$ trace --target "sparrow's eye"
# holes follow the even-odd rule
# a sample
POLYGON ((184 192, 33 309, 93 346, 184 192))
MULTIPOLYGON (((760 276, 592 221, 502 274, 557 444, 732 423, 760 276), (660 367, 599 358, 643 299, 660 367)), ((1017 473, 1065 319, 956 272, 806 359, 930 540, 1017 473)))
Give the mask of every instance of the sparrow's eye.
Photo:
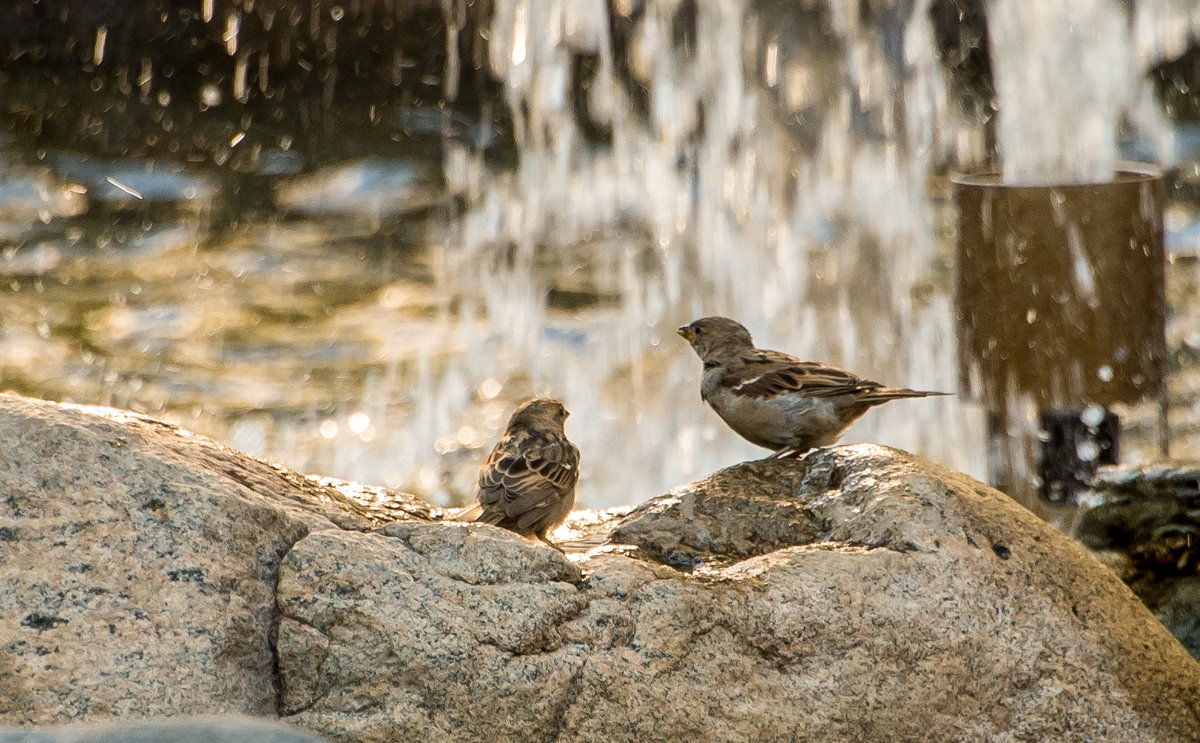
POLYGON ((697 335, 701 334, 702 330, 700 327, 696 326, 692 327, 692 332, 696 335, 697 335))

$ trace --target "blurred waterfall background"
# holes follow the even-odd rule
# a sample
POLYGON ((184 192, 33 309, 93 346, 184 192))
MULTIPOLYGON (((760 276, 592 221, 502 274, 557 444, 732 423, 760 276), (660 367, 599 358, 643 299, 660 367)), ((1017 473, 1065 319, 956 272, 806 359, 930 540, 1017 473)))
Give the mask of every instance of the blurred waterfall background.
MULTIPOLYGON (((1007 178, 1028 183, 1109 178, 1121 158, 1159 163, 1168 173, 1167 245, 1173 455, 1200 457, 1200 274, 1200 7, 1190 0, 1072 0, 1056 3, 950 0, 319 0, 301 3, 260 0, 43 0, 17 3, 0 43, 0 387, 52 399, 112 405, 146 412, 294 469, 412 491, 446 505, 469 500, 476 467, 518 401, 535 394, 559 397, 573 414, 566 429, 583 453, 580 505, 599 507, 638 502, 723 466, 766 454, 729 431, 699 400, 700 363, 673 329, 702 315, 727 314, 749 327, 760 345, 838 365, 891 385, 957 390, 952 172, 1002 164, 1007 178)), ((871 412, 842 438, 899 446, 980 478, 986 475, 986 412, 965 399, 894 402, 871 412)), ((1125 409, 1125 459, 1153 457, 1155 406, 1125 409)))

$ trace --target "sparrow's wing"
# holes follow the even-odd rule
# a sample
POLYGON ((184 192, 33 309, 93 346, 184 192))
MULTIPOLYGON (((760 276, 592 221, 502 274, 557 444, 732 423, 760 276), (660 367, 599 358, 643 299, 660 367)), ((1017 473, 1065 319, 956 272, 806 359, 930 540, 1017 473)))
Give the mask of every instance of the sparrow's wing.
POLYGON ((815 397, 833 397, 852 394, 859 395, 883 388, 882 384, 861 378, 849 372, 817 362, 804 361, 780 352, 757 349, 742 356, 739 364, 730 369, 721 382, 736 395, 761 398, 796 392, 815 397))
POLYGON ((527 528, 575 486, 578 476, 578 451, 566 439, 534 441, 520 436, 509 441, 503 441, 491 453, 481 468, 478 481, 479 499, 485 510, 481 520, 495 523, 506 518, 517 519, 519 528, 527 528))

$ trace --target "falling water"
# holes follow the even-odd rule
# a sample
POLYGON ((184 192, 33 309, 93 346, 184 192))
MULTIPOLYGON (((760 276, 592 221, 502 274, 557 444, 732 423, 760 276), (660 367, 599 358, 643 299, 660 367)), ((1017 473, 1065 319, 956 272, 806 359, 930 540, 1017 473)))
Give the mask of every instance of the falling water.
MULTIPOLYGON (((440 172, 372 156, 274 183, 275 203, 287 214, 213 236, 205 224, 157 225, 123 244, 90 251, 93 269, 115 252, 143 257, 117 294, 88 287, 85 327, 112 356, 53 344, 56 311, 27 300, 29 282, 9 314, 0 367, 60 378, 59 396, 138 407, 302 470, 414 490, 444 502, 469 498, 473 471, 516 401, 533 393, 559 396, 573 414, 566 428, 583 452, 582 504, 598 507, 639 501, 723 466, 766 453, 736 438, 699 400, 700 363, 673 329, 704 314, 726 314, 747 324, 761 345, 836 364, 889 384, 954 391, 956 378, 951 218, 944 173, 987 162, 988 122, 957 98, 931 22, 934 0, 893 4, 751 0, 494 0, 485 61, 501 85, 516 148, 515 163, 497 164, 486 154, 487 126, 446 117, 440 172), (448 215, 405 227, 404 254, 384 270, 354 256, 398 211, 449 203, 448 215), (131 374, 121 355, 153 354, 160 344, 172 356, 131 374), (168 268, 191 284, 160 289, 168 268), (254 340, 242 346, 225 340, 239 333, 254 340), (340 297, 314 295, 317 282, 340 297)), ((1013 6, 1002 0, 989 6, 1001 152, 1020 180, 1041 178, 1046 151, 1070 155, 1052 166, 1084 178, 1112 170, 1118 137, 1137 138, 1166 161, 1178 154, 1168 119, 1138 83, 1149 66, 1178 52, 1200 20, 1190 2, 1138 2, 1131 22, 1120 2, 1072 0, 1076 33, 1060 36, 1014 20, 1013 6), (1041 131, 1053 143, 1086 131, 1077 148, 1035 144, 1041 131), (1047 70, 1081 70, 1100 77, 1052 80, 1047 70), (1095 124, 1068 118, 1080 108, 1097 110, 1095 124)), ((983 412, 968 401, 944 398, 890 403, 870 413, 842 439, 897 445, 977 476, 986 476, 983 412)), ((2 257, 10 273, 39 277, 67 269, 74 297, 85 290, 74 227, 55 240, 32 240, 2 257)), ((204 3, 204 22, 224 27, 239 74, 200 97, 205 106, 246 98, 255 66, 235 23, 204 3)), ((29 173, 10 182, 53 196, 57 219, 77 212, 78 193, 29 173)), ((164 189, 162 169, 134 168, 114 179, 133 191, 164 189)), ((76 157, 70 179, 112 199, 127 198, 76 157)), ((296 172, 288 140, 259 160, 264 175, 296 172)), ((211 203, 216 185, 205 174, 175 173, 195 202, 211 203)), ((448 77, 471 61, 458 55, 459 18, 447 30, 447 96, 458 91, 448 77)), ((149 67, 134 78, 148 98, 161 78, 149 67)), ((234 162, 243 145, 236 130, 227 139, 234 162)), ((95 54, 113 56, 112 31, 95 54)), ((1046 25, 1065 17, 1047 6, 1046 25)))
MULTIPOLYGON (((743 321, 764 345, 839 364, 890 383, 954 390, 954 335, 945 240, 938 240, 942 206, 927 177, 946 163, 982 160, 977 128, 950 103, 929 22, 929 3, 917 2, 908 14, 840 3, 799 7, 774 3, 615 3, 619 22, 609 25, 601 4, 513 1, 496 3, 490 60, 515 115, 521 166, 514 173, 493 173, 465 151, 452 156, 449 179, 477 197, 454 230, 446 277, 453 288, 481 287, 472 324, 456 318, 466 347, 499 349, 465 359, 455 372, 471 386, 528 372, 537 391, 561 395, 577 414, 572 432, 589 458, 587 489, 595 504, 623 503, 759 452, 732 436, 697 400, 699 365, 672 328, 704 314, 727 314, 743 321), (582 261, 606 302, 582 314, 557 311, 543 301, 582 261), (572 67, 581 58, 596 60, 586 110, 593 122, 582 122, 573 100, 572 67), (611 145, 587 142, 586 124, 611 129, 611 145), (628 48, 612 35, 627 20, 628 48)), ((1149 56, 1146 30, 1176 23, 1183 6, 1140 7, 1138 44, 1120 5, 1102 0, 1081 0, 1046 11, 1044 22, 1017 21, 1015 7, 997 2, 989 15, 1001 114, 999 144, 1015 178, 1108 178, 1117 160, 1117 119, 1138 104, 1136 119, 1151 127, 1134 84, 1149 56), (1070 23, 1085 31, 1054 34, 1070 23)), ((980 476, 985 466, 981 411, 951 400, 885 406, 865 418, 846 438, 894 443, 980 476)))
POLYGON ((1125 15, 1113 0, 1070 0, 1052 3, 1028 3, 1017 0, 1000 0, 988 4, 988 17, 997 93, 1003 104, 998 111, 998 141, 1005 182, 1032 185, 1063 183, 1109 182, 1115 174, 1119 158, 1117 134, 1121 115, 1131 106, 1141 73, 1132 66, 1132 44, 1125 15))
MULTIPOLYGON (((696 4, 694 19, 680 19, 684 5, 648 3, 633 26, 629 75, 623 80, 602 5, 507 1, 496 5, 490 61, 518 118, 519 170, 495 175, 467 153, 460 155, 463 186, 478 179, 480 197, 456 230, 447 276, 456 287, 480 287, 477 322, 464 326, 464 345, 498 347, 502 352, 466 359, 459 373, 472 385, 489 376, 507 380, 527 369, 537 390, 562 396, 576 415, 571 431, 588 457, 586 488, 595 504, 633 501, 758 452, 726 431, 698 399, 699 363, 672 329, 706 313, 740 318, 766 344, 845 364, 887 379, 937 387, 951 384, 951 338, 948 307, 913 309, 910 288, 917 280, 936 284, 936 245, 923 188, 933 134, 928 109, 896 110, 894 96, 910 87, 938 94, 928 39, 916 38, 905 59, 890 59, 855 13, 832 17, 827 56, 842 48, 846 85, 829 101, 815 100, 816 64, 772 23, 735 3, 696 4), (587 111, 611 132, 611 145, 589 147, 572 101, 570 66, 581 56, 597 59, 587 111), (582 314, 556 311, 543 300, 580 262, 591 265, 591 280, 606 302, 582 314), (817 146, 803 152, 788 129, 790 118, 807 106, 823 109, 823 122, 810 136, 817 146), (928 331, 929 348, 907 348, 919 317, 940 317, 945 327, 928 331), (855 130, 847 112, 865 109, 887 137, 855 130), (648 91, 649 106, 640 112, 631 97, 639 85, 648 91), (772 49, 769 61, 746 60, 757 49, 772 49), (916 71, 906 84, 896 80, 899 69, 916 71)), ((915 420, 910 413, 872 419, 859 437, 897 440, 949 459, 954 448, 931 429, 958 430, 958 418, 927 411, 925 432, 899 422, 915 420)), ((808 21, 803 11, 783 11, 792 25, 808 21)))
MULTIPOLYGON (((448 181, 475 197, 453 230, 443 278, 447 292, 463 296, 461 311, 443 320, 454 343, 471 351, 450 360, 444 376, 457 384, 436 388, 418 403, 417 420, 438 420, 433 410, 471 421, 468 392, 494 379, 506 387, 526 377, 531 391, 561 396, 574 415, 568 429, 586 455, 584 496, 599 506, 635 501, 726 464, 762 454, 727 431, 699 401, 699 363, 673 328, 707 313, 740 318, 763 344, 840 364, 897 384, 953 389, 953 347, 944 250, 937 242, 924 180, 934 156, 944 155, 947 123, 930 101, 945 96, 923 12, 869 23, 855 12, 834 14, 775 7, 784 17, 765 17, 736 3, 685 4, 696 16, 681 20, 685 6, 651 2, 631 24, 630 69, 621 70, 602 3, 497 2, 489 58, 516 118, 520 165, 515 172, 493 172, 465 148, 448 157, 448 181), (581 122, 572 101, 571 68, 582 57, 596 60, 587 109, 595 122, 581 122), (814 52, 782 31, 811 22, 827 22, 831 33, 814 52), (545 299, 578 288, 603 298, 583 312, 564 311, 545 299), (811 110, 817 114, 807 147, 797 143, 793 122, 811 110), (827 63, 836 65, 845 81, 829 89, 815 89, 827 63), (582 126, 588 123, 611 130, 611 143, 589 144, 582 126), (649 93, 644 112, 632 98, 640 87, 649 93)), ((848 437, 900 444, 963 468, 980 470, 979 455, 966 450, 970 421, 951 405, 928 400, 924 411, 881 409, 848 437)))

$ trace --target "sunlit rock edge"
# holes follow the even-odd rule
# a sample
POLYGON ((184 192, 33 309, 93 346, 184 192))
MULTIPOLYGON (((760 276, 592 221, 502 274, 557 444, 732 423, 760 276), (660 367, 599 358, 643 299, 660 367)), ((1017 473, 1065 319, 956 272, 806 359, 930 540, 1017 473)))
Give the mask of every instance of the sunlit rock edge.
POLYGON ((399 494, 303 477, 136 414, 0 395, 0 644, 0 685, 15 690, 0 707, 0 723, 24 725, 213 713, 279 717, 336 740, 585 740, 704 739, 831 740, 1092 739, 1189 740, 1200 727, 1200 668, 1111 572, 1070 541, 991 488, 901 452, 869 444, 820 450, 797 461, 760 461, 732 467, 643 504, 628 514, 577 514, 560 537, 575 553, 569 557, 493 527, 438 523, 444 512, 399 494))

